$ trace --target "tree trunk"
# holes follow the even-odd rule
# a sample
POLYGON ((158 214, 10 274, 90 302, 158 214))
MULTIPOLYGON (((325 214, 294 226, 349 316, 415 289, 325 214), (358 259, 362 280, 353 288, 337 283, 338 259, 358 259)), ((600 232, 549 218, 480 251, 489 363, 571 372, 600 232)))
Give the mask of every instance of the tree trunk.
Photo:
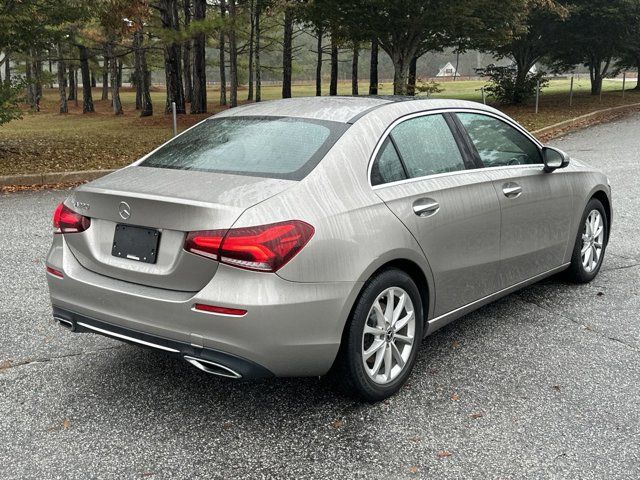
POLYGON ((459 63, 460 57, 460 48, 456 49, 456 63, 455 68, 453 81, 456 81, 458 76, 459 63))
POLYGON ((392 57, 394 68, 394 82, 393 91, 394 95, 407 95, 407 91, 409 71, 409 61, 406 61, 406 57, 401 55, 397 55, 392 57))
POLYGON ((102 82, 102 93, 101 100, 108 100, 108 92, 109 84, 108 86, 109 64, 109 60, 106 54, 107 53, 103 53, 103 59, 102 82))
POLYGON ((145 74, 142 68, 141 59, 143 37, 143 33, 140 27, 139 22, 133 36, 134 69, 135 86, 136 90, 135 105, 136 110, 142 110, 142 99, 145 80, 145 74))
POLYGON ((589 65, 591 85, 591 95, 595 96, 601 94, 603 80, 608 72, 609 66, 612 58, 607 58, 605 61, 596 56, 592 56, 589 65))
POLYGON ((139 22, 140 29, 135 33, 138 37, 137 42, 136 68, 137 72, 136 77, 137 84, 140 84, 141 107, 140 117, 153 116, 153 108, 150 93, 150 86, 151 74, 147 67, 146 52, 144 45, 143 23, 139 22))
POLYGON ((254 46, 255 24, 255 0, 250 0, 249 4, 250 24, 249 49, 248 68, 248 88, 247 101, 253 101, 254 97, 254 46))
POLYGON ((370 84, 369 87, 369 95, 378 95, 378 39, 374 36, 371 41, 371 50, 370 71, 369 80, 370 84))
POLYGON ((31 54, 28 54, 25 64, 25 78, 26 84, 27 102, 32 110, 35 110, 36 105, 34 83, 32 67, 33 67, 33 63, 31 59, 31 54))
POLYGON ((37 110, 39 111, 39 103, 43 93, 42 86, 42 68, 41 51, 36 51, 36 55, 34 59, 33 72, 34 70, 35 89, 37 110))
MULTIPOLYGON (((199 33, 193 40, 193 78, 192 101, 190 111, 193 114, 207 113, 206 71, 206 66, 205 47, 206 41, 204 33, 199 33)), ((194 7, 194 21, 204 20, 206 13, 206 0, 195 0, 194 7)))
POLYGON ((75 74, 75 69, 73 65, 69 64, 68 69, 68 80, 69 84, 68 101, 76 101, 77 99, 76 79, 75 74))
POLYGON ((317 42, 316 49, 317 47, 316 70, 316 75, 315 79, 316 85, 316 96, 322 96, 322 71, 323 53, 322 49, 323 39, 323 27, 319 24, 316 29, 317 38, 317 42))
POLYGON ((260 43, 261 37, 260 22, 260 18, 262 9, 261 0, 256 0, 255 25, 255 67, 256 85, 255 98, 256 102, 261 102, 261 76, 260 53, 260 43))
POLYGON ((122 115, 123 113, 122 105, 119 93, 120 86, 118 80, 118 67, 116 58, 114 58, 114 45, 110 43, 107 48, 108 55, 109 59, 110 76, 112 99, 113 110, 115 115, 122 115))
MULTIPOLYGON (((175 102, 176 106, 176 113, 183 115, 186 111, 183 85, 182 80, 181 55, 180 45, 176 42, 165 44, 164 53, 165 72, 166 82, 166 100, 165 113, 172 113, 172 103, 175 102)), ((160 9, 162 25, 163 29, 170 30, 176 33, 179 29, 178 24, 178 17, 177 0, 162 0, 160 9)))
POLYGON ((97 81, 95 75, 95 73, 93 69, 90 70, 91 83, 91 87, 93 88, 97 87, 97 81))
MULTIPOLYGON (((9 82, 11 79, 11 74, 10 57, 9 52, 5 52, 5 82, 9 82)), ((640 74, 639 77, 640 79, 640 74)))
POLYGON ((231 27, 228 34, 229 38, 229 53, 230 75, 230 103, 231 107, 236 107, 238 103, 237 95, 238 83, 237 51, 236 36, 236 9, 235 0, 230 0, 228 4, 229 15, 231 23, 231 27))
POLYGON ((352 95, 357 97, 358 93, 358 69, 359 51, 359 47, 357 43, 355 43, 353 48, 352 71, 351 79, 352 81, 352 95))
MULTIPOLYGON (((226 85, 226 71, 225 48, 225 29, 224 27, 220 29, 219 42, 219 58, 220 80, 220 105, 223 106, 227 104, 226 85)), ((223 18, 226 16, 226 0, 220 0, 220 11, 223 18)))
MULTIPOLYGON (((636 87, 633 89, 637 90, 640 90, 640 59, 638 59, 637 64, 637 80, 636 87)), ((7 77, 8 79, 8 76, 7 77)))
POLYGON ((331 61, 330 84, 330 88, 329 95, 333 96, 337 95, 338 71, 338 48, 336 38, 333 31, 331 34, 331 61))
POLYGON ((123 63, 122 59, 118 59, 118 69, 117 71, 118 75, 118 79, 117 77, 119 87, 121 88, 123 84, 123 63))
POLYGON ((88 50, 86 46, 82 45, 78 45, 83 91, 83 113, 94 113, 94 108, 92 96, 91 83, 88 55, 88 50))
POLYGON ((293 30, 293 13, 290 7, 285 8, 284 21, 283 57, 283 75, 282 98, 291 98, 292 94, 291 90, 292 74, 292 52, 293 30))
POLYGON ((60 42, 57 47, 58 56, 57 67, 57 77, 59 93, 60 101, 59 109, 59 113, 64 114, 68 113, 68 107, 65 88, 66 82, 65 75, 66 71, 66 67, 64 61, 63 50, 62 45, 60 42))
MULTIPOLYGON (((191 39, 187 39, 183 45, 183 67, 184 77, 185 101, 189 103, 193 103, 193 85, 192 80, 191 59, 192 43, 191 39)), ((183 4, 184 14, 184 21, 185 29, 188 29, 191 21, 191 0, 184 0, 183 4)))
POLYGON ((411 96, 415 96, 416 84, 417 67, 417 63, 418 57, 414 56, 411 61, 409 66, 409 70, 407 88, 407 94, 411 96))

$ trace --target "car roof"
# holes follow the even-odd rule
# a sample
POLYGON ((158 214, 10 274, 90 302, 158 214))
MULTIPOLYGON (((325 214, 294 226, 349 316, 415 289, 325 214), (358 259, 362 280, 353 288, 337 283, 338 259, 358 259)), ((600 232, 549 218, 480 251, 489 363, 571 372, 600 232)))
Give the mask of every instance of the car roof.
POLYGON ((496 112, 495 109, 479 103, 461 100, 441 99, 422 99, 414 97, 398 96, 324 96, 322 97, 304 97, 267 101, 248 104, 221 112, 215 117, 248 116, 274 116, 304 118, 345 123, 353 123, 358 119, 370 112, 386 105, 402 103, 405 108, 417 111, 448 108, 468 108, 496 112))

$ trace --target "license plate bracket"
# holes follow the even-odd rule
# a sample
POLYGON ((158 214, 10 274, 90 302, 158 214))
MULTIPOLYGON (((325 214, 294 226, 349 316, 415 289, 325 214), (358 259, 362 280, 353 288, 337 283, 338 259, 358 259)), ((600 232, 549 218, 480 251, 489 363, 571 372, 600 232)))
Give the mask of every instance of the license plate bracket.
POLYGON ((145 263, 156 264, 158 248, 161 234, 159 230, 122 224, 117 224, 115 230, 112 248, 112 255, 117 257, 145 263))

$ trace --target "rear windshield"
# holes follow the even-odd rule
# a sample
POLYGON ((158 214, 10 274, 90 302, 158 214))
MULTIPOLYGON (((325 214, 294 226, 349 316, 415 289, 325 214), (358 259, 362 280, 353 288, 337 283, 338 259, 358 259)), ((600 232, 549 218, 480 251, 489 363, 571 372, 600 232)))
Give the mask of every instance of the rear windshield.
POLYGON ((147 157, 140 165, 151 167, 202 171, 298 180, 304 178, 317 164, 349 126, 343 123, 284 117, 225 117, 208 119, 168 143, 147 157))

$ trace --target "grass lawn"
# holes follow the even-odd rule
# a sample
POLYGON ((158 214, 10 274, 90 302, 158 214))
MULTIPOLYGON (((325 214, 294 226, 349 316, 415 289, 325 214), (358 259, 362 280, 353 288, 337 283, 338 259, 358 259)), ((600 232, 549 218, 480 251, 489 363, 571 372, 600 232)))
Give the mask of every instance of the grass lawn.
MULTIPOLYGON (((121 93, 125 114, 117 117, 112 114, 109 101, 94 101, 96 114, 82 114, 81 107, 69 102, 70 114, 58 115, 58 90, 45 90, 40 113, 26 112, 23 119, 14 121, 0 127, 0 175, 93 169, 109 169, 123 166, 133 161, 171 137, 172 131, 171 117, 164 114, 165 93, 160 90, 152 92, 152 99, 156 115, 140 119, 134 108, 135 92, 125 88, 121 93)), ((614 80, 605 81, 602 99, 589 95, 589 80, 582 79, 575 82, 573 106, 569 107, 569 81, 555 79, 541 95, 539 114, 535 114, 533 102, 525 106, 501 108, 528 129, 534 130, 596 110, 640 101, 640 91, 627 90, 624 100, 621 93, 621 82, 614 80)), ((478 81, 441 82, 442 93, 434 94, 433 98, 452 98, 481 101, 480 87, 486 82, 478 81)), ((208 115, 181 115, 179 119, 179 131, 189 127, 208 115)), ((315 85, 294 85, 293 96, 310 96, 315 94, 315 85)), ((267 100, 280 98, 281 86, 263 86, 263 99, 267 100)), ((215 103, 220 95, 218 89, 209 89, 209 115, 221 109, 215 103)), ((350 95, 351 82, 339 83, 339 94, 350 95)), ((392 94, 392 83, 382 83, 380 94, 392 94)), ((94 99, 100 98, 101 89, 93 90, 94 99)), ((241 99, 246 97, 246 89, 238 92, 241 99)), ((368 85, 364 84, 360 87, 362 92, 368 91, 368 85)), ((634 80, 626 85, 631 88, 635 86, 634 80)))

